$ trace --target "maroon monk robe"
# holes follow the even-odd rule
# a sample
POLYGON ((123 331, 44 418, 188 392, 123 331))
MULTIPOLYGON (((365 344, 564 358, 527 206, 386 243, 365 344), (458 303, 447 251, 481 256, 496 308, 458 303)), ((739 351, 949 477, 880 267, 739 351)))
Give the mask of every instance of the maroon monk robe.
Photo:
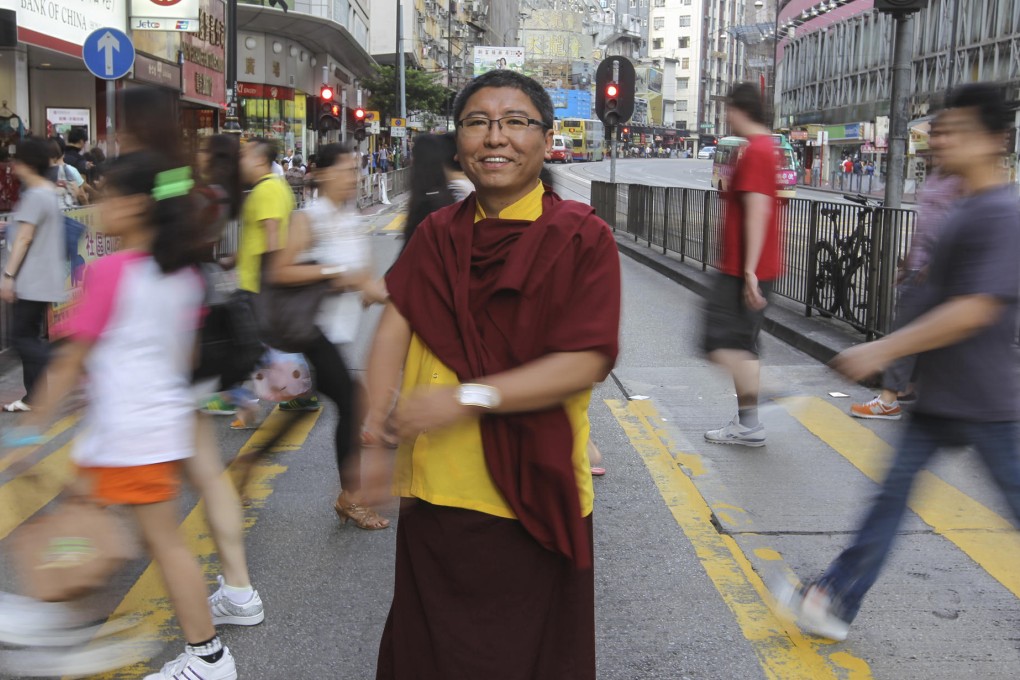
MULTIPOLYGON (((385 278, 393 302, 423 343, 464 382, 515 368, 553 352, 598 351, 614 362, 618 352, 621 287, 618 253, 609 227, 585 204, 563 200, 547 189, 543 197, 543 215, 534 222, 488 218, 475 223, 475 197, 434 212, 419 226, 415 238, 385 278)), ((487 466, 495 483, 525 529, 542 545, 571 559, 580 570, 592 567, 590 537, 581 512, 573 461, 573 430, 563 406, 538 412, 484 415, 480 423, 487 466)))

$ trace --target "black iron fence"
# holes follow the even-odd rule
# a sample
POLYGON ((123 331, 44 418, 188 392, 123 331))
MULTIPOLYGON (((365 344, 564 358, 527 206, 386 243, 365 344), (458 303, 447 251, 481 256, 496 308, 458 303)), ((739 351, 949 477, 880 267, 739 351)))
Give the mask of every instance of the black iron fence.
MULTIPOLYGON (((777 294, 804 305, 805 315, 817 314, 842 320, 871 338, 890 331, 897 270, 906 255, 914 225, 914 211, 865 205, 783 198, 776 204, 783 241, 784 275, 773 288, 777 294)), ((718 191, 632 184, 612 184, 594 181, 590 200, 598 215, 614 228, 667 253, 675 253, 681 261, 692 260, 704 270, 717 267, 721 254, 721 232, 724 207, 718 191)))

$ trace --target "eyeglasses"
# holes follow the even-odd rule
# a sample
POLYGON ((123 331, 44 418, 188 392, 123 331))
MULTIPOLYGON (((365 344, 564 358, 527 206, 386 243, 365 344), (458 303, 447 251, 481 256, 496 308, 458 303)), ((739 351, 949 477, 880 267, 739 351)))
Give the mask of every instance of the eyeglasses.
POLYGON ((473 116, 462 119, 457 124, 467 136, 478 137, 487 135, 491 127, 492 123, 496 123, 499 130, 505 134, 516 135, 523 135, 531 126, 536 126, 546 130, 546 125, 541 121, 522 116, 515 115, 492 119, 482 116, 473 116))

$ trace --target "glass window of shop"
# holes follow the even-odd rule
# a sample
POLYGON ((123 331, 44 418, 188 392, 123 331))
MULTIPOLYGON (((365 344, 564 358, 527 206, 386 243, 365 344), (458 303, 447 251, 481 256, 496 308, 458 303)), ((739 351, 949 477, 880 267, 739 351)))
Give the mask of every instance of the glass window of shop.
POLYGON ((281 150, 292 148, 299 151, 303 149, 306 117, 307 98, 305 94, 295 92, 293 89, 270 85, 239 83, 238 88, 241 98, 242 135, 247 138, 262 137, 279 140, 281 150))

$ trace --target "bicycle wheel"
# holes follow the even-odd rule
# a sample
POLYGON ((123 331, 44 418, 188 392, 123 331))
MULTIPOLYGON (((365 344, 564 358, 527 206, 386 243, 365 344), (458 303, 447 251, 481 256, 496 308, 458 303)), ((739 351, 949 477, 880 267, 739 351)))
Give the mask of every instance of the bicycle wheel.
POLYGON ((840 268, 837 255, 833 247, 824 241, 820 241, 815 244, 812 262, 814 269, 814 283, 813 288, 810 292, 810 304, 819 311, 822 316, 827 318, 832 316, 839 308, 840 304, 839 290, 840 286, 840 268))
POLYGON ((851 270, 843 280, 841 290, 842 311, 847 321, 861 328, 866 327, 868 308, 868 263, 864 260, 851 270))

